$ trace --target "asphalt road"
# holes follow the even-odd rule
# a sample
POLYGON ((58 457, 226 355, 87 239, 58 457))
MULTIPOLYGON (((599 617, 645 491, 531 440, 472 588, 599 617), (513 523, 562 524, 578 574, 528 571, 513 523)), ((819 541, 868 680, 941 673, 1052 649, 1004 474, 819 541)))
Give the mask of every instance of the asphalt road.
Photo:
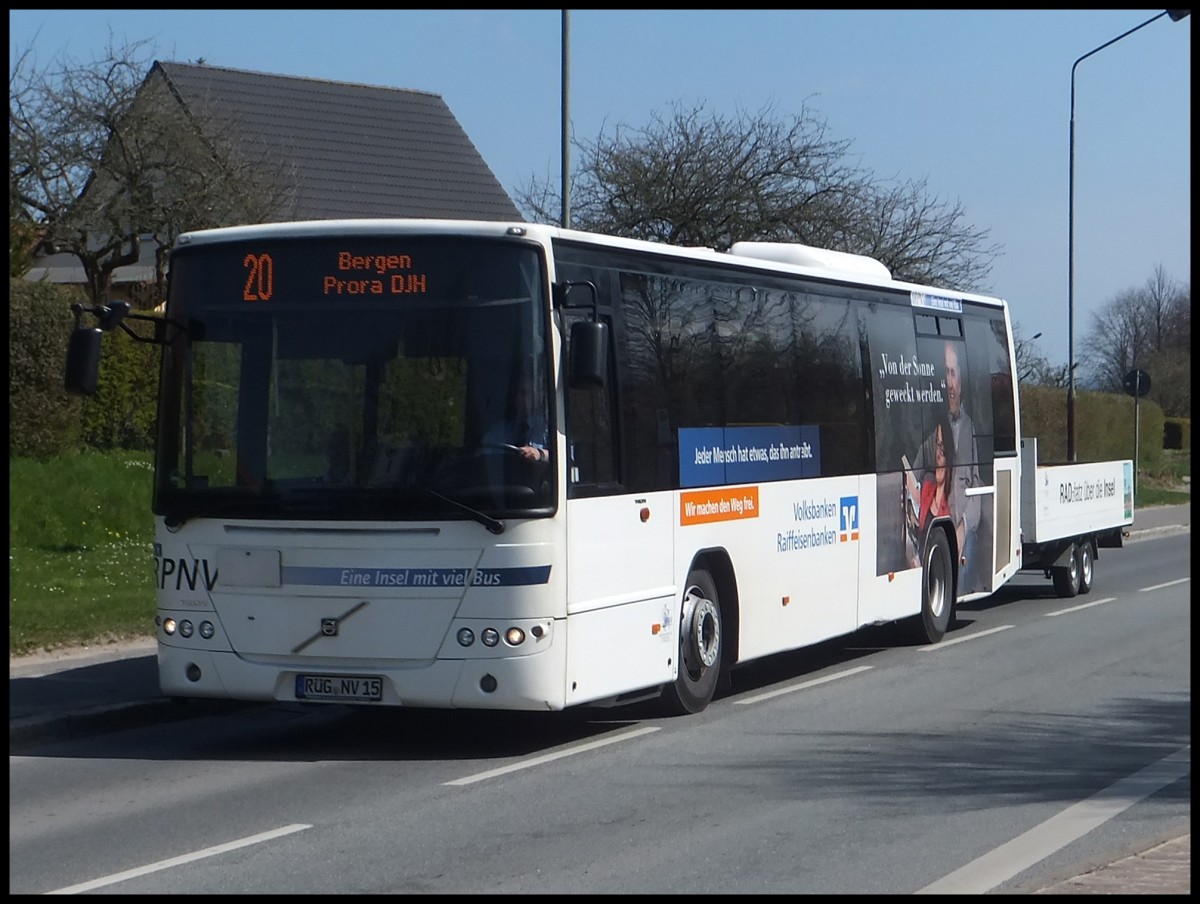
MULTIPOLYGON (((183 705, 163 698, 159 690, 153 639, 133 643, 66 649, 10 659, 10 756, 43 744, 163 721, 235 709, 241 704, 195 701, 183 705)), ((1081 872, 1039 890, 1035 893, 1076 894, 1190 894, 1190 833, 1156 839, 1146 850, 1128 851, 1110 863, 1081 865, 1081 872)), ((1190 532, 1190 504, 1140 510, 1129 542, 1140 542, 1168 533, 1190 532)))

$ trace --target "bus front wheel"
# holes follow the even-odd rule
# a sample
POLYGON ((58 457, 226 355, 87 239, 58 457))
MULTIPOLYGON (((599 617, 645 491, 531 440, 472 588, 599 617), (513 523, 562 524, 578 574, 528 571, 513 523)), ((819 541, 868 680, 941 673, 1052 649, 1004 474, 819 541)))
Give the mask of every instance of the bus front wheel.
POLYGON ((663 708, 669 715, 682 715, 698 713, 705 709, 712 700, 720 677, 722 653, 722 619, 716 585, 708 571, 698 568, 689 574, 686 590, 683 597, 679 627, 678 674, 675 680, 664 688, 662 699, 663 708))

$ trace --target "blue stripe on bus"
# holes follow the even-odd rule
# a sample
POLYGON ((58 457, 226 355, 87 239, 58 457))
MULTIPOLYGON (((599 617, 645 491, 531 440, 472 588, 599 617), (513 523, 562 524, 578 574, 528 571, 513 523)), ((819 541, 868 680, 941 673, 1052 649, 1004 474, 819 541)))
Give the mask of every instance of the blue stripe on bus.
POLYGON ((289 585, 376 587, 408 587, 441 588, 466 586, 469 580, 471 586, 524 586, 548 583, 551 565, 501 568, 481 568, 474 570, 467 568, 357 568, 286 566, 282 568, 282 584, 289 585))

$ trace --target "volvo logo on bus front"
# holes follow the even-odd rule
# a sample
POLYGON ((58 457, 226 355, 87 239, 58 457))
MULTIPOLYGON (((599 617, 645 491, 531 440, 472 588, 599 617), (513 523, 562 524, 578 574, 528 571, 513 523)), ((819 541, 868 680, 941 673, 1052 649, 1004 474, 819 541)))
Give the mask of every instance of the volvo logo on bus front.
POLYGON ((321 632, 323 636, 331 637, 338 636, 339 618, 322 618, 321 623, 321 632))

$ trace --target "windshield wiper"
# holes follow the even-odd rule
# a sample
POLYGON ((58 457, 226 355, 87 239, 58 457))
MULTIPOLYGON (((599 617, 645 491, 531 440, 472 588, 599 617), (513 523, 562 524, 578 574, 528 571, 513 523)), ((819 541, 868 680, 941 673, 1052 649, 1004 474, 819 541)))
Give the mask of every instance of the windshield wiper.
POLYGON ((432 489, 426 487, 422 489, 430 495, 469 515, 474 520, 481 524, 490 532, 497 535, 502 534, 507 528, 503 521, 493 518, 485 513, 432 489))

